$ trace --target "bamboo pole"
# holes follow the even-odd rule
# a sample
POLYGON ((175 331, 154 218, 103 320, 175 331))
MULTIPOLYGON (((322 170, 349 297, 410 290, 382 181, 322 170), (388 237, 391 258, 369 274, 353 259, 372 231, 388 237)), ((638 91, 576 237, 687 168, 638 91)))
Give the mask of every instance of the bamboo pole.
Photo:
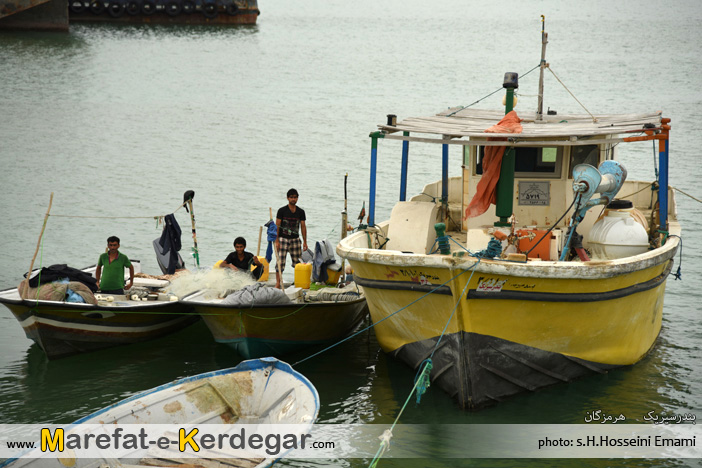
POLYGON ((193 251, 196 262, 197 268, 200 269, 199 252, 197 242, 194 211, 193 205, 193 201, 191 197, 188 201, 188 204, 190 209, 190 213, 192 229, 192 235, 194 246, 193 251))
POLYGON ((259 230, 258 243, 256 256, 260 256, 260 252, 262 235, 262 230, 263 226, 259 226, 259 230))
MULTIPOLYGON (((347 235, 348 218, 347 205, 347 183, 348 173, 346 173, 344 177, 344 209, 342 213, 342 219, 341 240, 345 239, 347 235)), ((342 258, 341 267, 341 275, 339 276, 340 280, 338 281, 345 281, 346 276, 345 267, 345 258, 342 258)))
POLYGON ((35 260, 39 250, 45 229, 48 219, 53 200, 53 191, 50 196, 50 200, 48 208, 46 213, 44 219, 42 227, 35 251, 33 258, 32 258, 25 282, 25 287, 21 297, 23 299, 27 298, 27 293, 29 289, 29 281, 35 260))

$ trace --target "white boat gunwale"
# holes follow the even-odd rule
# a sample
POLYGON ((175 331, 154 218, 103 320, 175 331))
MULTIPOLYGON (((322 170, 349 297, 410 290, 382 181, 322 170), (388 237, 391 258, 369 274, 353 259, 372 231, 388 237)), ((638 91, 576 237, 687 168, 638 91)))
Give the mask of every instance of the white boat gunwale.
POLYGON ((454 270, 466 270, 471 269, 482 273, 544 278, 601 279, 653 267, 673 258, 679 245, 679 237, 672 237, 661 247, 634 256, 610 260, 594 260, 587 262, 536 261, 521 262, 509 261, 501 259, 481 259, 468 255, 461 257, 412 253, 404 253, 400 251, 353 247, 349 244, 358 237, 364 236, 365 232, 358 232, 341 241, 337 247, 337 253, 344 258, 380 265, 390 265, 399 267, 418 266, 421 261, 421 266, 454 270))
POLYGON ((320 408, 319 395, 315 387, 300 373, 295 370, 288 364, 275 358, 267 357, 243 361, 233 368, 222 369, 192 376, 182 378, 142 392, 137 393, 88 415, 75 421, 73 425, 80 424, 97 417, 121 405, 132 402, 158 392, 184 384, 198 381, 213 377, 231 374, 247 370, 253 371, 266 368, 271 366, 275 369, 292 375, 305 384, 314 396, 316 414, 320 408))

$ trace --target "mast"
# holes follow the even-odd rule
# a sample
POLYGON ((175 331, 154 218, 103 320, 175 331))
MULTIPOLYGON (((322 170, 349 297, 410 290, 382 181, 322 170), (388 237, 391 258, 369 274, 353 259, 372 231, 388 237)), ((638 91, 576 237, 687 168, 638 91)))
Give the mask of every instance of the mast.
POLYGON ((541 14, 542 22, 542 46, 540 68, 540 72, 538 94, 538 106, 536 114, 536 121, 543 121, 543 94, 544 86, 543 88, 544 71, 548 66, 545 60, 546 48, 548 35, 545 31, 545 16, 541 14))

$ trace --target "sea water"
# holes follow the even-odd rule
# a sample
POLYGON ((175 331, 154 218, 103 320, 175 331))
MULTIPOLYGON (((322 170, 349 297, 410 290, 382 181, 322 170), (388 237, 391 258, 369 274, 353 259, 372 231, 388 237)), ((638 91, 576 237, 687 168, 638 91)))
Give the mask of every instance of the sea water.
MULTIPOLYGON (((355 225, 364 200, 368 211, 370 133, 391 114, 404 117, 430 115, 450 107, 471 104, 500 88, 505 71, 521 75, 518 109, 536 110, 538 71, 524 75, 540 63, 542 14, 550 37, 546 57, 553 71, 590 113, 629 113, 661 110, 672 119, 670 182, 676 187, 702 200, 696 122, 700 122, 702 8, 693 0, 664 4, 651 1, 528 2, 402 1, 264 0, 257 26, 231 27, 76 24, 66 33, 0 31, 0 185, 3 189, 0 205, 0 287, 15 287, 31 263, 52 192, 54 201, 34 266, 66 263, 77 268, 95 263, 111 234, 121 238, 121 252, 142 261, 146 273, 159 274, 151 242, 160 235, 159 217, 174 212, 183 232, 181 254, 192 269, 192 217, 181 206, 185 190, 195 190, 194 217, 200 267, 210 267, 230 253, 235 236, 245 236, 249 252, 266 252, 265 227, 259 248, 259 229, 286 203, 285 192, 293 186, 300 192, 299 205, 307 214, 308 242, 339 239, 346 174, 349 220, 355 225)), ((676 192, 683 232, 682 281, 668 280, 662 332, 650 355, 633 367, 524 395, 476 413, 461 412, 447 395, 432 386, 417 406, 412 399, 400 419, 400 424, 537 424, 580 423, 591 410, 641 417, 651 411, 702 414, 701 329, 699 324, 702 206, 696 201, 676 192)), ((203 323, 159 340, 51 361, 27 338, 8 309, 0 308, 0 421, 4 423, 67 423, 134 393, 185 376, 236 365, 241 358, 214 342, 203 323)), ((321 398, 320 421, 331 423, 393 423, 413 386, 414 372, 382 353, 371 330, 296 367, 316 385, 321 398)), ((399 195, 400 143, 380 141, 376 220, 386 219, 399 195)), ((408 194, 441 177, 440 148, 411 146, 408 194)), ((425 459, 383 460, 380 466, 545 466, 548 460, 442 460, 434 453, 425 459)), ((631 179, 654 180, 652 146, 619 146, 631 179)), ((547 71, 544 106, 561 114, 585 112, 580 105, 547 71)), ((561 460, 548 466, 631 466, 630 460, 561 460)), ((367 466, 370 460, 314 461, 327 466, 367 466)), ((693 466, 696 461, 654 460, 645 466, 693 466)), ((460 176, 461 153, 451 147, 451 176, 460 176)), ((480 108, 500 108, 501 91, 475 105, 480 108)), ((303 352, 285 359, 295 363, 310 354, 303 352)), ((284 461, 289 466, 311 466, 310 462, 284 461)), ((412 446, 412 440, 398 439, 392 443, 412 446)))

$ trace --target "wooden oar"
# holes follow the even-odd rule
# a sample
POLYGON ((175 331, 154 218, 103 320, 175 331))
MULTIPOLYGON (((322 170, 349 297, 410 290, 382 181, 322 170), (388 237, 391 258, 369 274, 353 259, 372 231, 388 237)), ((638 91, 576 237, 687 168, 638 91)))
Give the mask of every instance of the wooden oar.
POLYGON ((35 260, 39 250, 49 215, 52 204, 53 198, 53 191, 50 196, 50 203, 45 216, 40 234, 35 251, 33 258, 32 258, 25 282, 25 287, 22 293, 22 299, 29 298, 27 293, 29 289, 29 281, 35 260))

